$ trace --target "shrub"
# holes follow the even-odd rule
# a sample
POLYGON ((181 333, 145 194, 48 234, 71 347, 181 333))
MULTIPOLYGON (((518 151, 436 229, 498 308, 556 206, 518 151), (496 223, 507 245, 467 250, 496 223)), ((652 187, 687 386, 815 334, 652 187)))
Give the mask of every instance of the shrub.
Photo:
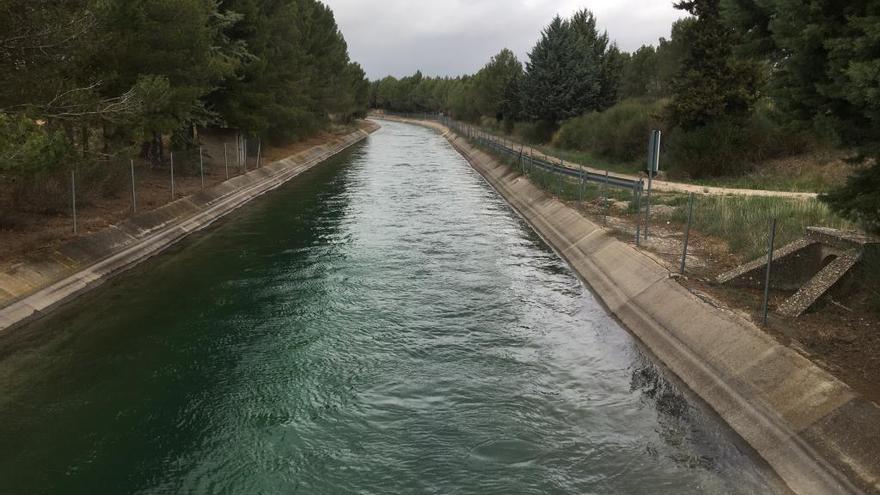
POLYGON ((673 129, 666 141, 668 154, 667 163, 672 175, 698 179, 703 178, 740 175, 752 171, 758 163, 767 160, 805 152, 809 147, 809 138, 802 132, 788 129, 777 122, 769 111, 759 111, 744 119, 730 119, 718 121, 693 130, 673 129))
POLYGON ((25 116, 9 115, 0 113, 0 173, 7 174, 13 177, 32 178, 45 173, 51 173, 60 169, 71 154, 71 148, 63 133, 59 131, 50 130, 25 116))
POLYGON ((553 123, 544 121, 539 121, 535 122, 516 123, 512 132, 517 138, 530 144, 543 144, 549 142, 557 128, 553 123))
POLYGON ((588 151, 607 159, 629 162, 645 156, 647 146, 647 140, 651 130, 662 128, 662 113, 666 104, 664 100, 654 101, 639 99, 627 99, 602 112, 592 112, 565 122, 553 138, 553 144, 557 147, 582 151, 588 151))

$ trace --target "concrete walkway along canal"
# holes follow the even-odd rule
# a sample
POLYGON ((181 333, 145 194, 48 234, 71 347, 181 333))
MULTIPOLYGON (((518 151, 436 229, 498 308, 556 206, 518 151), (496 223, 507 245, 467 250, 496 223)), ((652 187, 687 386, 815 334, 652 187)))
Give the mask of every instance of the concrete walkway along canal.
POLYGON ((427 129, 387 122, 369 141, 315 169, 204 233, 42 319, 0 337, 0 487, 7 493, 774 493, 779 482, 722 423, 671 380, 606 312, 579 280, 442 137, 427 129))

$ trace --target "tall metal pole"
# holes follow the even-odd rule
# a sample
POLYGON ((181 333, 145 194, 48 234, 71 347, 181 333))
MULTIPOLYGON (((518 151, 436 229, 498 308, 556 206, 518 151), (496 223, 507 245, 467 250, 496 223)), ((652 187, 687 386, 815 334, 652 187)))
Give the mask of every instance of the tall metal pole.
POLYGON ((695 196, 694 193, 690 193, 687 224, 684 235, 683 248, 683 252, 680 269, 680 273, 684 275, 686 271, 686 264, 688 251, 689 239, 689 235, 692 223, 693 216, 694 200, 695 196))
POLYGON ((78 234, 77 214, 76 205, 76 190, 75 169, 71 169, 71 189, 73 226, 74 235, 78 234))
POLYGON ((173 152, 170 152, 170 162, 171 184, 171 200, 174 201, 176 196, 175 191, 174 165, 174 156, 173 152))
POLYGON ((132 200, 131 205, 132 209, 132 213, 136 213, 136 198, 135 181, 134 166, 133 159, 130 160, 131 182, 131 186, 132 200))
POLYGON ((204 189, 204 176, 203 155, 203 149, 200 145, 199 150, 200 168, 201 188, 204 189))
POLYGON ((773 260, 775 239, 777 224, 777 219, 775 218, 771 220, 770 232, 770 236, 768 250, 768 258, 765 278, 763 302, 763 324, 766 325, 768 321, 769 301, 769 295, 771 275, 771 269, 773 260))

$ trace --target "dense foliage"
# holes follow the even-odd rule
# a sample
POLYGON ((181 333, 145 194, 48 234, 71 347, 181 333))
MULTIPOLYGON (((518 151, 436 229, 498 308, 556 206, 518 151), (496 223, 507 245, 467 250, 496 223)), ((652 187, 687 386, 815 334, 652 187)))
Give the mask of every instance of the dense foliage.
MULTIPOLYGON (((846 186, 823 197, 835 211, 873 231, 880 231, 880 31, 880 0, 841 2, 830 0, 680 0, 675 6, 692 15, 672 25, 672 38, 622 54, 597 27, 592 13, 584 10, 567 19, 556 16, 544 29, 521 71, 511 69, 499 84, 485 85, 491 63, 475 75, 452 78, 426 78, 420 73, 399 80, 391 77, 372 83, 371 106, 402 112, 441 112, 459 119, 493 125, 503 122, 505 129, 529 141, 552 141, 556 146, 590 152, 610 160, 633 161, 643 154, 649 128, 663 129, 668 170, 680 176, 696 178, 745 174, 765 160, 804 152, 814 140, 858 150, 857 167, 846 186)), ((505 50, 505 59, 515 59, 505 50)))
POLYGON ((347 46, 330 9, 317 0, 0 0, 0 111, 0 172, 13 176, 51 169, 77 156, 90 158, 138 147, 157 164, 164 159, 163 135, 191 136, 193 126, 225 126, 249 135, 286 140, 315 131, 332 120, 345 121, 366 113, 370 89, 362 68, 348 59, 347 46))
POLYGON ((856 149, 862 155, 855 161, 861 166, 843 188, 823 198, 838 212, 865 225, 870 230, 880 233, 880 107, 880 0, 841 2, 830 0, 725 0, 724 7, 730 24, 747 37, 741 51, 741 56, 766 61, 773 68, 770 89, 776 102, 792 120, 856 149))

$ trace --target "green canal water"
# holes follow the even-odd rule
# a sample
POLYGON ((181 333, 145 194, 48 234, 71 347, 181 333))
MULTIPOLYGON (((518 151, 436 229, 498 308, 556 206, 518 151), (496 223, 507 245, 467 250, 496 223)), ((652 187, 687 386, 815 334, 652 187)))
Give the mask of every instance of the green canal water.
POLYGON ((186 493, 191 494, 354 493, 518 494, 587 493, 607 494, 770 493, 775 479, 707 409, 679 387, 607 313, 570 270, 440 136, 422 128, 388 123, 366 142, 251 205, 220 224, 37 322, 0 336, 0 494, 186 493))

